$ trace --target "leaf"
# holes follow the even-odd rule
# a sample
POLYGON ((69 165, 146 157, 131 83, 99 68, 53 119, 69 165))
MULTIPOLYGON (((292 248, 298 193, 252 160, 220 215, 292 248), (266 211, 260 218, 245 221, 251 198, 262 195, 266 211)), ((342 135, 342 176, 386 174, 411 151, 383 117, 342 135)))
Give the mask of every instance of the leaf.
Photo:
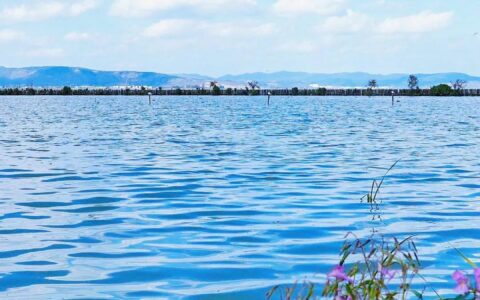
POLYGON ((309 300, 312 296, 313 298, 314 290, 314 286, 315 285, 311 284, 310 283, 308 293, 306 297, 305 296, 305 300, 309 300))
POLYGON ((459 254, 470 266, 474 268, 478 268, 478 266, 472 261, 467 257, 458 249, 454 247, 454 248, 459 254))
POLYGON ((267 292, 266 296, 267 300, 270 300, 274 294, 275 294, 279 287, 278 285, 274 287, 267 292))
POLYGON ((412 291, 413 293, 418 299, 423 300, 423 294, 417 291, 413 290, 412 291))

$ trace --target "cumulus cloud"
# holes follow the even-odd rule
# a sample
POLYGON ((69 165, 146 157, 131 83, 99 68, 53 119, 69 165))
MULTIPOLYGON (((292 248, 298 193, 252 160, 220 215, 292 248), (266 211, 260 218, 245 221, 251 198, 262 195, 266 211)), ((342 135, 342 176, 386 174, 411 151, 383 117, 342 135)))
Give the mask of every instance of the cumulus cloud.
POLYGON ((453 12, 443 12, 439 13, 427 12, 422 12, 422 13, 414 15, 396 18, 389 18, 379 24, 378 29, 379 32, 387 34, 400 33, 423 33, 430 32, 442 29, 446 27, 451 23, 453 16, 453 12))
POLYGON ((65 40, 70 41, 82 41, 89 40, 91 37, 89 33, 79 32, 71 32, 65 35, 65 40))
POLYGON ((144 35, 148 37, 160 37, 177 36, 186 34, 195 28, 195 22, 191 20, 177 19, 171 19, 167 20, 163 20, 152 25, 145 29, 144 35))
POLYGON ((295 15, 308 13, 311 14, 327 15, 335 13, 341 10, 345 5, 345 0, 281 0, 277 0, 273 6, 275 11, 276 12, 282 15, 295 15))
POLYGON ((355 12, 349 9, 346 14, 341 16, 333 16, 328 18, 316 28, 321 32, 334 33, 350 33, 359 32, 370 27, 372 21, 370 19, 367 15, 360 13, 355 12))
POLYGON ((97 7, 99 3, 98 2, 97 0, 84 0, 82 1, 78 1, 72 4, 69 8, 70 13, 75 16, 80 15, 97 7))
POLYGON ((160 11, 164 11, 182 7, 190 7, 201 10, 223 10, 235 8, 250 7, 256 5, 256 0, 115 0, 111 8, 111 14, 114 15, 128 17, 134 17, 150 15, 160 11))
POLYGON ((156 23, 146 28, 143 33, 144 36, 152 38, 178 37, 193 36, 205 36, 205 35, 222 37, 241 36, 264 36, 274 33, 276 29, 275 24, 269 23, 231 22, 233 23, 219 22, 211 22, 183 19, 168 19, 156 23))
POLYGON ((22 38, 23 37, 23 33, 21 32, 9 29, 0 29, 0 42, 8 42, 18 40, 22 38))
POLYGON ((0 19, 4 21, 10 22, 23 21, 33 21, 47 19, 55 16, 61 13, 64 8, 64 4, 57 2, 44 2, 33 6, 28 6, 25 4, 23 4, 16 6, 5 7, 4 9, 0 11, 0 19))
POLYGON ((89 10, 93 9, 98 5, 97 0, 83 0, 74 2, 66 1, 61 2, 59 1, 44 1, 33 3, 29 5, 25 4, 4 7, 0 12, 0 21, 7 22, 16 22, 35 21, 48 19, 63 14, 68 14, 74 16, 82 14, 89 10))
POLYGON ((206 25, 206 28, 214 35, 223 37, 240 36, 266 36, 272 34, 276 31, 276 26, 271 23, 258 24, 244 23, 217 23, 215 24, 206 25))

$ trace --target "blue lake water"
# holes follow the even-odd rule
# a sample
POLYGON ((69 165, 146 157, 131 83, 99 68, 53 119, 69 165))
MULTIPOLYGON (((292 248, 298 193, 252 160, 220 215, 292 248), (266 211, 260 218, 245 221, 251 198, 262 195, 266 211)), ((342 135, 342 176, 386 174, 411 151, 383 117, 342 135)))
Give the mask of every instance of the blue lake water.
POLYGON ((157 98, 150 107, 146 98, 90 97, 2 97, 0 104, 0 298, 5 299, 116 299, 120 298, 191 299, 262 299, 271 286, 305 280, 323 283, 325 274, 335 264, 344 235, 350 231, 366 237, 374 227, 381 232, 401 237, 415 234, 426 278, 440 291, 450 291, 450 273, 457 268, 468 268, 451 247, 456 247, 475 260, 480 260, 480 98, 404 98, 392 108, 390 98, 273 98, 268 108, 263 97, 228 98, 190 97, 157 98), (372 222, 368 207, 359 200, 369 189, 372 179, 380 177, 397 159, 402 159, 386 180, 381 196, 384 201, 382 222, 372 222))

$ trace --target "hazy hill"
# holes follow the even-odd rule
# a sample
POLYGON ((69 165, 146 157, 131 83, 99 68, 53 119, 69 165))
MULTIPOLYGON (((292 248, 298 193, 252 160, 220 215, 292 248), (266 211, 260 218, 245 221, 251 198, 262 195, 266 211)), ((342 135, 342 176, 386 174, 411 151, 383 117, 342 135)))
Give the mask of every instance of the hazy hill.
MULTIPOLYGON (((278 72, 274 73, 253 73, 237 75, 227 75, 220 78, 220 81, 237 82, 247 82, 253 80, 260 82, 260 86, 271 87, 290 87, 294 86, 301 87, 307 87, 313 85, 336 87, 365 87, 370 79, 376 79, 379 86, 401 88, 405 88, 407 85, 409 74, 391 74, 387 75, 377 74, 372 74, 359 72, 353 73, 338 73, 330 74, 314 73, 292 72, 278 72)), ((480 77, 476 77, 461 73, 440 73, 436 74, 415 74, 419 79, 421 87, 430 87, 442 83, 449 83, 458 79, 467 81, 471 87, 480 87, 480 77)))
MULTIPOLYGON (((195 74, 178 74, 172 75, 150 72, 114 71, 100 71, 83 68, 65 67, 40 67, 10 68, 0 67, 0 87, 23 87, 27 86, 44 87, 80 86, 104 87, 119 86, 141 86, 139 85, 158 87, 208 87, 208 81, 217 80, 221 85, 242 88, 246 86, 248 81, 258 81, 262 88, 288 88, 297 87, 302 88, 319 86, 332 87, 364 87, 370 79, 376 79, 380 87, 406 88, 409 74, 390 74, 386 75, 357 72, 353 73, 336 73, 332 74, 295 72, 251 73, 235 75, 227 75, 216 78, 195 74)), ((438 73, 436 74, 417 74, 421 87, 429 87, 442 83, 449 83, 457 79, 468 81, 468 87, 475 88, 480 87, 480 78, 462 73, 438 73)))
POLYGON ((119 72, 99 71, 83 68, 59 67, 38 67, 16 68, 8 68, 0 67, 0 86, 66 86, 114 86, 137 85, 158 86, 167 85, 169 81, 176 79, 177 76, 148 72, 135 72, 123 71, 119 72))

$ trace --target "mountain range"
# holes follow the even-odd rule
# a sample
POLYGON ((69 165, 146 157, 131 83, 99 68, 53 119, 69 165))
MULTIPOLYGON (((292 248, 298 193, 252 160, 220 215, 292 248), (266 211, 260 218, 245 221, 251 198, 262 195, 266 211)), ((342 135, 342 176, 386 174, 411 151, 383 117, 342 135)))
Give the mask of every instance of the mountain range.
MULTIPOLYGON (((250 73, 235 75, 227 75, 219 77, 213 77, 194 74, 166 74, 151 72, 117 71, 101 71, 84 68, 52 66, 54 67, 36 67, 14 68, 0 67, 0 87, 61 87, 65 86, 80 87, 108 87, 131 86, 141 86, 171 88, 176 87, 184 88, 207 87, 212 80, 225 87, 244 88, 249 81, 257 81, 262 88, 288 88, 297 87, 301 88, 330 87, 346 88, 365 87, 370 79, 375 79, 380 87, 397 88, 406 88, 409 74, 372 74, 360 72, 348 73, 335 73, 331 74, 321 73, 291 72, 257 73, 250 73)), ((473 76, 462 73, 435 73, 433 74, 415 74, 418 78, 421 87, 430 87, 437 84, 453 82, 458 79, 466 81, 469 88, 480 88, 480 77, 473 76)))

